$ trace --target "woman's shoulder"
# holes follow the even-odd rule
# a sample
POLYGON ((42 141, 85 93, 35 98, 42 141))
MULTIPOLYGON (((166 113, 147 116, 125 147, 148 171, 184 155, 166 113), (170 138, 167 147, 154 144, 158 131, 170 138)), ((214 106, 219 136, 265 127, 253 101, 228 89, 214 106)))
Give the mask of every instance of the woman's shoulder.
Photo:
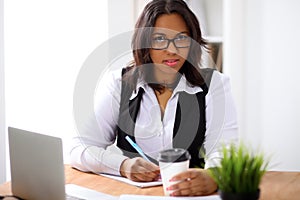
POLYGON ((207 83, 207 81, 212 81, 212 79, 229 79, 229 76, 215 69, 211 68, 201 68, 200 71, 201 75, 207 83))
POLYGON ((228 75, 216 70, 214 70, 212 74, 211 81, 209 86, 209 90, 214 90, 221 87, 224 88, 230 87, 230 79, 229 75, 228 75))
POLYGON ((102 79, 103 79, 105 83, 113 84, 117 82, 121 81, 122 75, 122 68, 117 68, 119 69, 112 69, 108 70, 103 74, 102 79))
POLYGON ((119 68, 110 70, 107 72, 108 76, 109 76, 115 80, 117 80, 121 79, 122 75, 122 69, 124 68, 119 68))
POLYGON ((123 69, 114 69, 110 70, 107 70, 99 77, 98 82, 96 89, 97 91, 101 90, 106 89, 113 91, 115 91, 119 90, 121 81, 121 70, 123 69))
POLYGON ((229 81, 230 79, 229 75, 224 73, 217 70, 214 70, 212 74, 212 81, 220 80, 223 81, 229 81))

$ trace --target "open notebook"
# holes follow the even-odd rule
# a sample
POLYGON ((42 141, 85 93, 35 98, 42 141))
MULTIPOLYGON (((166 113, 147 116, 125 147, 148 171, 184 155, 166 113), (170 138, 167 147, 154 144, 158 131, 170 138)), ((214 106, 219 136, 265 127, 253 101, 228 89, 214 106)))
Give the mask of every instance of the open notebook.
POLYGON ((114 179, 118 181, 119 181, 132 185, 142 188, 157 186, 162 185, 162 181, 158 180, 160 181, 144 182, 139 182, 133 181, 127 178, 116 175, 107 174, 103 173, 100 173, 99 175, 114 179))

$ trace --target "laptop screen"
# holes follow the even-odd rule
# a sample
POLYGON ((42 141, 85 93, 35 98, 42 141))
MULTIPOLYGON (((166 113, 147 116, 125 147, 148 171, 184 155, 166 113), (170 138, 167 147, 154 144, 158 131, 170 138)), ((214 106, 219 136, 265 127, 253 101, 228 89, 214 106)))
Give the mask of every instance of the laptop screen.
POLYGON ((55 200, 65 199, 65 189, 64 166, 63 162, 62 139, 55 137, 36 133, 10 127, 8 128, 9 140, 9 148, 11 168, 11 179, 12 193, 16 196, 26 199, 37 199, 50 200, 57 199, 55 200))

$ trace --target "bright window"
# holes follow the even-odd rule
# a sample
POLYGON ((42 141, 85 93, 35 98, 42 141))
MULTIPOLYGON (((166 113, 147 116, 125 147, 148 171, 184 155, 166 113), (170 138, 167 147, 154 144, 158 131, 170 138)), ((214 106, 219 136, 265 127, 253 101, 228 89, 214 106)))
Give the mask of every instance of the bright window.
POLYGON ((54 0, 48 1, 42 0, 6 0, 4 4, 4 42, 6 101, 6 125, 56 136, 63 138, 64 144, 64 154, 65 162, 68 162, 68 142, 75 132, 75 127, 73 119, 73 96, 74 86, 78 72, 88 55, 98 46, 108 38, 108 21, 107 0, 89 0, 85 1, 79 0, 54 0))

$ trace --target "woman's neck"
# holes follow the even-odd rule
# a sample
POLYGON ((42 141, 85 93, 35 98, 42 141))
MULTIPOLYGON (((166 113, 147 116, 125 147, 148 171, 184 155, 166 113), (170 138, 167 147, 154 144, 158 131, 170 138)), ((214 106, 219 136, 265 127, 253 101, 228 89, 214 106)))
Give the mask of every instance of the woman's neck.
POLYGON ((178 73, 166 73, 160 72, 156 70, 154 70, 154 76, 155 80, 157 83, 162 85, 166 87, 169 85, 174 85, 178 78, 178 73))

